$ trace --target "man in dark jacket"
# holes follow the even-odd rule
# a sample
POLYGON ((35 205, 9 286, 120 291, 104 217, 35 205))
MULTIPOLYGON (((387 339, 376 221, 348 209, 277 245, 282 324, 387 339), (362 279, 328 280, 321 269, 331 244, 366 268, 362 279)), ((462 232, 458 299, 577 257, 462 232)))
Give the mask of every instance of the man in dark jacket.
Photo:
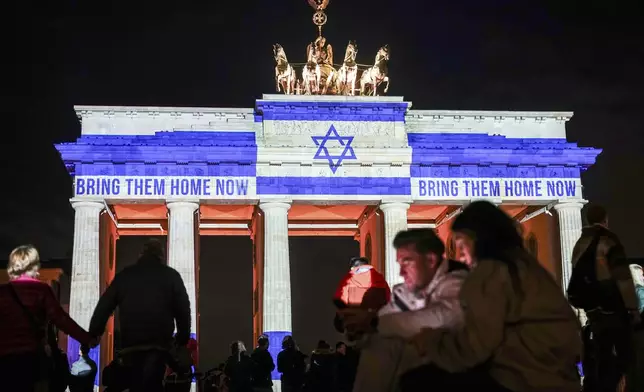
POLYGON ((132 392, 143 391, 150 392, 163 391, 162 383, 168 359, 168 350, 172 348, 173 343, 179 346, 185 346, 189 340, 191 323, 189 298, 183 280, 177 271, 165 264, 165 256, 160 242, 153 240, 145 244, 142 254, 136 264, 125 269, 116 275, 113 281, 99 300, 90 323, 89 332, 94 336, 102 336, 108 319, 118 306, 119 310, 122 354, 123 360, 131 375, 130 382, 132 392), (175 321, 177 333, 173 340, 175 321))
POLYGON ((325 392, 333 390, 334 380, 334 362, 335 356, 329 344, 325 340, 320 340, 317 345, 317 348, 311 353, 311 364, 307 375, 306 388, 307 392, 325 392))
POLYGON ((275 368, 275 365, 272 356, 268 350, 269 346, 269 338, 265 335, 261 335, 258 340, 258 345, 251 355, 251 358, 253 362, 253 374, 252 387, 255 392, 272 392, 272 388, 273 384, 271 374, 275 368))
POLYGON ((593 287, 596 292, 588 293, 598 300, 586 312, 592 337, 593 357, 595 361, 595 372, 585 371, 587 377, 596 379, 601 385, 597 390, 615 390, 622 375, 627 368, 631 357, 631 347, 632 327, 640 322, 637 297, 624 248, 616 235, 608 229, 608 215, 603 207, 596 205, 589 205, 586 210, 586 219, 589 225, 583 229, 581 237, 577 242, 573 250, 572 261, 574 267, 588 251, 595 252, 595 275, 596 283, 593 287), (592 243, 597 243, 596 249, 589 249, 592 243))
POLYGON ((335 381, 334 390, 337 392, 352 392, 358 365, 358 354, 353 348, 349 348, 344 342, 337 342, 335 350, 335 372, 334 377, 335 381))
POLYGON ((299 350, 292 336, 289 335, 284 337, 282 344, 282 350, 277 357, 277 368, 278 372, 282 373, 281 380, 281 386, 282 392, 301 392, 304 383, 306 370, 306 355, 299 350))

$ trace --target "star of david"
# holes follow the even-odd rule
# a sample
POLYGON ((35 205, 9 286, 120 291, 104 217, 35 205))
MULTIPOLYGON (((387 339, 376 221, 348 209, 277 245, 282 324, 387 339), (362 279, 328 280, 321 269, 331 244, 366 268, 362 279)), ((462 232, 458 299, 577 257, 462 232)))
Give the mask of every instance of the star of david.
POLYGON ((343 160, 348 159, 357 159, 357 158, 351 144, 354 138, 353 136, 348 136, 344 137, 339 135, 337 131, 332 124, 325 136, 313 136, 312 139, 318 148, 318 149, 313 159, 324 159, 328 160, 330 168, 335 175, 337 169, 342 163, 343 160), (337 141, 344 149, 340 155, 331 155, 328 150, 327 145, 328 141, 337 141))

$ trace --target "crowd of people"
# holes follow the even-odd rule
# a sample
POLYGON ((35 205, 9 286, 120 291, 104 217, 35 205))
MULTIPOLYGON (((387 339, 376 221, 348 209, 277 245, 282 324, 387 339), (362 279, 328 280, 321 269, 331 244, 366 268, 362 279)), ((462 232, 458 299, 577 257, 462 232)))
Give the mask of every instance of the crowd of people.
POLYGON ((281 349, 275 362, 268 352, 269 341, 267 336, 263 335, 258 339, 257 347, 249 354, 243 342, 237 340, 231 344, 231 353, 226 362, 221 364, 212 375, 204 386, 211 387, 211 391, 224 392, 252 392, 273 391, 273 383, 270 376, 275 369, 280 373, 281 389, 284 392, 351 392, 358 362, 358 356, 356 351, 344 342, 337 342, 334 349, 324 340, 319 341, 317 347, 310 356, 301 352, 292 336, 287 336, 283 338, 281 349))
MULTIPOLYGON (((309 357, 299 350, 292 336, 284 337, 281 351, 275 360, 269 353, 269 338, 263 334, 250 354, 242 341, 232 342, 229 360, 207 374, 211 390, 235 392, 272 392, 274 369, 281 373, 281 389, 286 392, 296 391, 333 392, 454 391, 471 389, 503 392, 644 391, 644 327, 641 320, 644 307, 644 279, 642 269, 628 264, 624 248, 615 234, 609 230, 606 210, 594 204, 586 208, 587 225, 574 249, 572 275, 566 292, 525 246, 517 223, 492 203, 481 201, 470 203, 454 220, 451 230, 458 257, 445 258, 445 245, 432 229, 415 229, 399 232, 393 241, 403 283, 390 288, 380 273, 363 258, 351 259, 351 269, 334 295, 338 315, 331 321, 347 340, 336 344, 335 351, 323 340, 309 357), (579 319, 583 313, 588 322, 582 327, 579 319)), ((58 391, 62 373, 68 372, 56 357, 48 327, 53 324, 81 344, 81 357, 67 377, 71 389, 87 386, 78 380, 93 380, 97 370, 87 354, 104 333, 106 322, 117 308, 120 313, 122 349, 104 371, 102 379, 109 391, 161 391, 170 386, 188 391, 198 361, 195 348, 190 349, 190 302, 179 273, 165 264, 162 244, 152 241, 146 244, 138 263, 118 273, 97 304, 87 332, 61 308, 49 286, 38 281, 39 258, 36 249, 26 245, 12 251, 7 269, 11 282, 0 287, 0 380, 13 391, 58 391), (163 383, 170 379, 186 381, 182 383, 163 383)))

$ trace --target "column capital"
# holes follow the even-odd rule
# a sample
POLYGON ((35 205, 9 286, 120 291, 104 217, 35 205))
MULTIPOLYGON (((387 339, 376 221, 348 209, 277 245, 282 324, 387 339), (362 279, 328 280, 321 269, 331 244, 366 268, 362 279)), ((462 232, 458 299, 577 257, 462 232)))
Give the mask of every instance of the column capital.
POLYGON ((583 207, 587 202, 586 200, 572 200, 570 201, 560 201, 556 204, 554 205, 554 209, 557 211, 567 209, 582 209, 583 207))
POLYGON ((175 210, 176 209, 183 209, 181 208, 189 209, 193 211, 195 211, 198 209, 200 205, 198 201, 182 200, 178 201, 167 201, 166 204, 167 208, 171 211, 175 210))
POLYGON ((291 204, 287 202, 275 202, 271 201, 269 202, 260 202, 259 205, 260 209, 265 212, 269 210, 280 209, 287 211, 291 208, 291 204))
POLYGON ((408 210, 410 207, 410 203, 398 202, 384 202, 379 205, 379 208, 383 211, 387 210, 394 209, 408 210))
POLYGON ((70 202, 72 206, 75 210, 82 208, 96 209, 100 211, 104 209, 106 205, 102 202, 96 201, 90 201, 73 198, 70 201, 70 202))

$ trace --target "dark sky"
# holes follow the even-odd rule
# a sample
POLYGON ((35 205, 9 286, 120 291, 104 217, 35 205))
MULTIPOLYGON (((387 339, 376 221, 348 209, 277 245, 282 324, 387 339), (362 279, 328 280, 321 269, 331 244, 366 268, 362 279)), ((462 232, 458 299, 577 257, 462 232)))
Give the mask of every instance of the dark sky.
MULTIPOLYGON (((303 61, 306 45, 317 33, 311 22, 312 11, 305 0, 180 2, 182 8, 152 1, 82 1, 60 0, 55 2, 21 1, 5 9, 10 32, 6 36, 14 55, 5 52, 3 63, 14 66, 5 71, 6 86, 15 86, 4 98, 17 121, 3 121, 3 140, 0 162, 3 190, 0 194, 0 252, 7 254, 17 243, 34 242, 46 258, 71 255, 73 213, 68 202, 72 186, 52 143, 76 140, 81 130, 73 109, 74 104, 233 107, 252 107, 261 94, 274 92, 272 43, 282 43, 291 62, 303 61)), ((644 220, 642 173, 644 168, 644 119, 640 112, 644 102, 644 6, 640 0, 519 0, 426 0, 331 0, 325 34, 339 56, 350 38, 358 41, 360 62, 371 61, 379 45, 390 44, 390 95, 403 95, 418 109, 569 110, 576 114, 568 124, 568 140, 604 149, 596 165, 583 175, 586 199, 607 205, 610 210, 612 227, 621 235, 630 257, 644 256, 640 225, 644 220)), ((224 249, 221 258, 232 259, 236 250, 224 249)), ((311 254, 312 261, 320 265, 322 255, 311 254)))

